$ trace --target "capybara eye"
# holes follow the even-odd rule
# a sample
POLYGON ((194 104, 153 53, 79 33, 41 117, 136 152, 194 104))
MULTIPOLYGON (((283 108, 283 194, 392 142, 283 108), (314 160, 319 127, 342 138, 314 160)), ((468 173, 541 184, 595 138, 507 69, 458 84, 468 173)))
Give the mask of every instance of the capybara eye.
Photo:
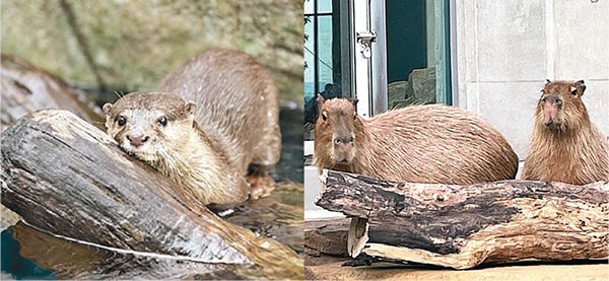
POLYGON ((326 112, 323 112, 322 115, 322 119, 325 123, 327 120, 327 116, 326 112))
POLYGON ((116 120, 116 121, 119 126, 123 126, 125 125, 127 121, 125 117, 123 116, 119 116, 116 120))
POLYGON ((558 100, 557 98, 556 103, 557 106, 561 106, 562 104, 562 102, 559 98, 558 100))
POLYGON ((352 137, 349 137, 348 141, 350 142, 348 143, 353 143, 354 141, 354 137, 350 136, 352 137))
POLYGON ((159 118, 158 121, 159 125, 164 126, 168 125, 167 124, 167 120, 165 116, 163 116, 159 118))
POLYGON ((572 95, 576 96, 577 95, 577 91, 576 90, 572 90, 571 93, 572 95))
POLYGON ((334 142, 337 146, 338 145, 341 143, 340 138, 339 140, 338 138, 334 140, 334 142))

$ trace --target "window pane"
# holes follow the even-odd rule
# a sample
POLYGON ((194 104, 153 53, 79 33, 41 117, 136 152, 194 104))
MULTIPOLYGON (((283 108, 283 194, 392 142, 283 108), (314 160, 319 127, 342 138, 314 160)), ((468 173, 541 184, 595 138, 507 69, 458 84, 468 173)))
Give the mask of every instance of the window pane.
POLYGON ((319 13, 328 13, 332 12, 332 0, 318 0, 317 7, 318 14, 319 13))
POLYGON ((304 5, 304 13, 307 14, 312 14, 314 11, 314 1, 317 1, 315 0, 305 0, 304 5))
POLYGON ((446 33, 448 26, 445 16, 447 12, 446 1, 436 1, 414 0, 410 1, 388 0, 386 4, 387 18, 387 63, 388 91, 388 108, 402 107, 411 104, 450 103, 449 76, 446 33))
POLYGON ((314 56, 315 48, 314 49, 315 41, 315 36, 313 26, 313 16, 306 16, 304 26, 304 57, 305 61, 304 78, 304 95, 305 101, 309 100, 315 96, 315 80, 314 76, 315 66, 314 56))
POLYGON ((319 74, 318 87, 317 91, 321 93, 325 91, 333 82, 333 72, 332 49, 333 45, 332 30, 332 16, 320 16, 318 20, 318 70, 319 74))

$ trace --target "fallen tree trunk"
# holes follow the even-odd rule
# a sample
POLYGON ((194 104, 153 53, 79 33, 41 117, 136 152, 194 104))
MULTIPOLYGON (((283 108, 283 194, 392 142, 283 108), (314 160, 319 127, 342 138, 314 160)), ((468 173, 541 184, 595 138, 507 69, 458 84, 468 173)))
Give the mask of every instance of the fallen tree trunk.
POLYGON ((177 257, 190 261, 212 264, 233 264, 239 266, 259 268, 263 276, 269 278, 302 278, 302 259, 291 249, 271 239, 257 236, 250 231, 223 221, 203 206, 182 203, 192 201, 174 191, 174 183, 142 162, 130 157, 120 150, 114 141, 105 134, 69 112, 60 110, 45 110, 25 117, 3 132, 1 137, 2 169, 0 176, 2 183, 2 204, 19 214, 30 225, 40 230, 89 243, 121 250, 144 252, 177 257))
POLYGON ((325 170, 322 179, 322 192, 315 203, 326 209, 343 213, 354 218, 349 231, 348 250, 354 258, 362 253, 374 257, 428 264, 464 269, 474 267, 484 262, 511 262, 529 259, 548 260, 607 259, 609 252, 609 199, 609 183, 602 182, 581 186, 552 182, 520 181, 516 180, 477 184, 466 186, 431 184, 399 183, 379 180, 359 175, 329 170, 325 170))

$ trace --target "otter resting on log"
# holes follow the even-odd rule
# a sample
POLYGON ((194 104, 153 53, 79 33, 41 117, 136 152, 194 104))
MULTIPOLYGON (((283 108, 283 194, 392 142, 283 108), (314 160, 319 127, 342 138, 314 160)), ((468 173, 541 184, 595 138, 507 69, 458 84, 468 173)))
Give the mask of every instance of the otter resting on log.
POLYGON ((487 262, 503 263, 533 259, 552 261, 595 259, 607 259, 609 255, 609 182, 598 182, 582 186, 571 185, 566 183, 510 180, 469 185, 421 184, 384 181, 360 175, 331 170, 322 170, 322 192, 316 200, 317 205, 331 211, 337 211, 354 218, 349 229, 348 253, 353 257, 359 257, 368 264, 375 260, 422 263, 461 269, 468 269, 487 262))
POLYGON ((251 278, 286 279, 297 279, 303 276, 303 262, 294 250, 271 239, 256 235, 250 231, 222 220, 187 194, 178 193, 174 182, 160 174, 144 163, 126 155, 108 135, 67 111, 59 110, 42 110, 20 119, 4 131, 0 137, 2 158, 1 180, 2 204, 20 215, 26 223, 38 230, 107 248, 138 254, 147 253, 155 256, 160 255, 205 264, 251 278))

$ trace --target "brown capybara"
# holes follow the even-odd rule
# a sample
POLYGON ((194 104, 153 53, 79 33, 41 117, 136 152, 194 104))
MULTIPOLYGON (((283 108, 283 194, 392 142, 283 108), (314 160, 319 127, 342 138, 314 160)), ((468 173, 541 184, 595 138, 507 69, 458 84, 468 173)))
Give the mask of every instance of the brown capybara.
POLYGON ((522 172, 521 179, 528 180, 555 181, 579 185, 600 181, 609 181, 609 144, 602 133, 592 124, 582 98, 586 87, 583 80, 577 81, 547 81, 536 109, 534 125, 530 144, 522 172))
POLYGON ((354 103, 346 99, 331 99, 320 103, 320 114, 316 122, 314 162, 321 169, 331 169, 357 173, 386 180, 422 183, 471 184, 481 182, 487 182, 514 178, 517 171, 518 157, 500 133, 485 122, 473 114, 458 108, 441 105, 423 105, 411 106, 386 112, 371 119, 365 119, 356 114, 354 103))
POLYGON ((261 64, 247 54, 231 50, 210 50, 196 56, 168 75, 161 84, 159 93, 133 93, 119 99, 114 105, 108 104, 103 107, 107 117, 106 125, 109 134, 117 140, 123 149, 152 165, 195 195, 203 204, 238 202, 247 198, 247 193, 253 199, 268 195, 274 188, 274 183, 268 172, 280 160, 281 136, 279 126, 279 107, 278 92, 270 76, 261 64), (254 173, 248 175, 249 164, 253 166, 254 173), (251 187, 248 192, 246 178, 251 187))

